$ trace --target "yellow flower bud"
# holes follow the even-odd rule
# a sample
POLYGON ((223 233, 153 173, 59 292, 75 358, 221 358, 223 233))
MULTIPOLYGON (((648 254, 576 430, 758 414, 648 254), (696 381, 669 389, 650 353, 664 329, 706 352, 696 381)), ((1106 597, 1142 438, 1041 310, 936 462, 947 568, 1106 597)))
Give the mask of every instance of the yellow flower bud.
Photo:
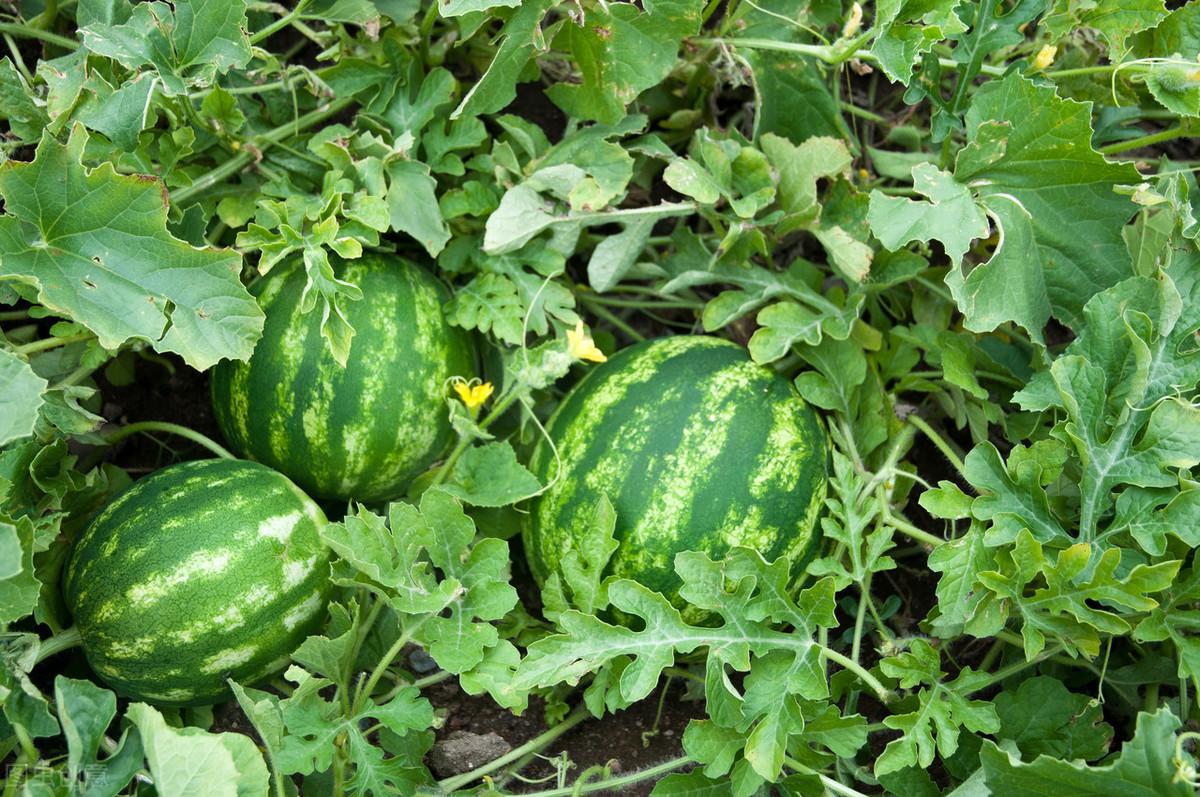
POLYGON ((1052 64, 1057 53, 1057 46, 1047 44, 1042 47, 1034 59, 1032 67, 1034 71, 1043 71, 1052 64))
POLYGON ((574 329, 567 331, 568 352, 574 360, 585 360, 600 363, 605 362, 607 358, 596 346, 592 338, 585 332, 582 320, 579 320, 574 329))

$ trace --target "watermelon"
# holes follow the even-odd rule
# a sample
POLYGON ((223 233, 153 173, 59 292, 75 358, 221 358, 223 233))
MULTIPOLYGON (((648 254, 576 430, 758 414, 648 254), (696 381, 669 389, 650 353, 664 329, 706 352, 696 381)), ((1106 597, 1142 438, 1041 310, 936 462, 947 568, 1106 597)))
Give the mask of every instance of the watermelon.
POLYGON ((356 260, 335 262, 335 276, 362 289, 363 299, 346 303, 345 314, 355 330, 345 367, 338 363, 321 335, 321 312, 301 312, 306 278, 301 263, 273 271, 253 287, 266 315, 264 333, 249 362, 222 361, 214 370, 210 388, 217 422, 235 452, 280 470, 315 498, 382 502, 402 495, 409 482, 442 455, 453 438, 446 405, 447 381, 454 376, 472 377, 476 371, 474 345, 467 332, 449 325, 441 309, 449 293, 428 270, 402 258, 368 255, 356 260))
POLYGON ((694 549, 718 559, 733 546, 752 547, 770 561, 786 553, 802 564, 819 545, 818 520, 827 490, 828 442, 818 418, 785 378, 752 362, 741 346, 709 336, 679 336, 649 341, 625 349, 588 373, 564 398, 546 427, 552 447, 544 440, 534 449, 530 468, 550 487, 533 503, 522 533, 532 574, 542 584, 557 568, 562 553, 589 528, 602 495, 607 497, 615 510, 617 547, 606 574, 632 579, 677 601, 680 581, 673 568, 675 554, 694 549))
POLYGON ((95 673, 121 695, 161 705, 201 705, 227 698, 226 677, 248 685, 281 671, 295 648, 322 625, 329 588, 329 553, 318 536, 326 521, 321 508, 286 477, 256 462, 219 459, 195 461, 164 468, 135 483, 102 510, 76 541, 64 574, 63 593, 81 636, 84 652, 95 673))

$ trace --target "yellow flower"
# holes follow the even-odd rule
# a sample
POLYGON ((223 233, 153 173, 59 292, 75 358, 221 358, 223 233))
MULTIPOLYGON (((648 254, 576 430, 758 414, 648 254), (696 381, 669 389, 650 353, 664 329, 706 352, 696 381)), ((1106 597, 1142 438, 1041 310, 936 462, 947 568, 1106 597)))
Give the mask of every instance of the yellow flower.
POLYGON ((574 360, 586 360, 599 363, 605 362, 607 358, 596 346, 592 338, 585 332, 582 320, 579 320, 574 330, 567 330, 568 352, 574 360))
POLYGON ((475 414, 493 393, 495 387, 489 382, 478 382, 456 381, 453 386, 455 391, 471 413, 475 414))
POLYGON ((1042 71, 1049 67, 1053 62, 1057 52, 1057 46, 1047 44, 1043 46, 1037 54, 1032 65, 1034 71, 1042 71))
POLYGON ((843 27, 842 34, 842 38, 848 39, 852 37, 859 31, 863 17, 863 7, 856 1, 852 6, 848 17, 843 27))

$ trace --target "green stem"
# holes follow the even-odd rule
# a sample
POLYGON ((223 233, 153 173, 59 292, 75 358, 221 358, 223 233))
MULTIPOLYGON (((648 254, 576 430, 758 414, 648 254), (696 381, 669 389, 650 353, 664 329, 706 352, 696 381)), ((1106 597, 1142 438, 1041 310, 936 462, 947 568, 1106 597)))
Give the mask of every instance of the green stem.
POLYGON ((51 29, 58 15, 58 0, 46 0, 45 10, 32 22, 39 28, 45 30, 51 29))
POLYGON ((590 309, 593 313, 619 329, 636 342, 644 341, 646 338, 625 321, 617 316, 605 306, 592 301, 591 297, 579 296, 577 298, 590 309))
POLYGON ((30 317, 30 310, 15 310, 13 311, 6 311, 0 312, 0 322, 11 321, 19 321, 27 319, 30 317))
POLYGON ((48 350, 92 339, 94 336, 90 331, 74 335, 62 337, 52 337, 39 340, 26 344, 14 347, 13 351, 18 354, 26 355, 48 350))
POLYGON ((784 761, 785 765, 796 772, 804 774, 815 774, 828 791, 843 797, 868 797, 864 794, 826 775, 815 772, 810 768, 798 762, 793 758, 785 756, 784 761))
POLYGON ((972 694, 976 693, 1004 680, 1013 675, 1036 665, 1061 653, 1065 649, 1061 643, 1044 651, 1030 660, 1023 660, 1015 662, 991 674, 989 678, 973 689, 972 694))
POLYGON ((78 49, 80 45, 77 41, 46 30, 19 23, 0 23, 0 33, 12 35, 21 38, 28 38, 37 39, 70 50, 78 49))
POLYGON ((467 772, 438 782, 438 786, 445 792, 450 793, 528 754, 542 749, 589 717, 590 713, 582 706, 577 709, 562 722, 526 743, 482 766, 467 772))
POLYGON ((384 654, 370 674, 366 682, 360 686, 355 695, 352 706, 352 715, 357 715, 362 705, 362 701, 369 698, 383 674, 403 648, 410 641, 412 633, 424 620, 417 623, 412 630, 408 630, 401 634, 389 649, 384 654))
POLYGON ((648 301, 610 297, 587 293, 582 300, 607 306, 640 309, 703 309, 704 303, 683 300, 653 301, 648 301))
POLYGON ((157 421, 142 421, 126 425, 109 434, 104 435, 106 442, 111 445, 129 436, 142 432, 163 432, 183 437, 204 447, 219 457, 227 459, 237 459, 233 454, 206 436, 189 428, 173 423, 157 421))
POLYGON ((821 656, 838 664, 854 673, 862 682, 866 684, 874 691, 877 698, 882 702, 886 703, 890 701, 893 695, 882 683, 865 668, 852 659, 830 648, 819 645, 821 656))
POLYGON ((1188 136, 1192 134, 1192 126, 1184 123, 1160 132, 1110 144, 1099 148, 1099 152, 1106 155, 1115 154, 1150 146, 1179 138, 1188 136))
POLYGON ((41 641, 35 661, 35 665, 54 655, 82 644, 82 638, 77 627, 73 626, 61 632, 41 641))
MULTIPOLYGON (((872 51, 864 49, 855 49, 847 53, 835 44, 826 46, 753 38, 709 38, 699 37, 690 39, 692 43, 707 44, 724 44, 729 46, 792 53, 816 58, 827 64, 837 65, 852 58, 878 65, 878 59, 872 51)), ((1005 69, 984 64, 980 66, 979 72, 992 76, 1003 76, 1005 69)), ((940 65, 950 69, 959 69, 962 65, 950 58, 938 58, 940 65)))
POLYGON ((1056 79, 1067 78, 1097 74, 1107 74, 1112 72, 1117 69, 1119 65, 1112 64, 1083 67, 1071 68, 1049 71, 1041 73, 1044 78, 1056 79))
MULTIPOLYGON (((446 459, 429 485, 430 489, 444 482, 454 465, 473 441, 469 438, 460 437, 451 453, 446 459)), ((485 429, 505 413, 518 396, 519 386, 514 386, 512 390, 507 391, 493 406, 490 412, 479 424, 480 429, 485 429)))
POLYGON ((933 547, 937 547, 946 544, 947 540, 929 533, 911 523, 893 512, 889 507, 885 506, 883 512, 883 520, 890 526, 916 541, 933 547))
POLYGON ((266 27, 252 35, 250 38, 251 45, 256 44, 272 35, 276 32, 291 24, 294 19, 298 18, 308 4, 308 0, 299 0, 294 8, 288 13, 266 27))
POLYGON ((950 462, 958 472, 965 479, 965 465, 962 458, 958 455, 946 440, 918 415, 914 413, 909 415, 907 420, 919 429, 939 450, 950 462))
POLYGON ((690 756, 681 756, 644 769, 614 778, 572 785, 554 789, 524 793, 523 797, 570 797, 597 792, 606 792, 619 793, 624 787, 637 783, 658 778, 694 762, 690 756))
POLYGON ((280 126, 250 140, 237 155, 227 160, 198 178, 191 184, 172 192, 171 201, 178 205, 200 194, 242 170, 254 160, 256 149, 260 154, 278 141, 299 133, 336 115, 355 102, 353 98, 345 97, 326 104, 297 118, 293 121, 280 126))

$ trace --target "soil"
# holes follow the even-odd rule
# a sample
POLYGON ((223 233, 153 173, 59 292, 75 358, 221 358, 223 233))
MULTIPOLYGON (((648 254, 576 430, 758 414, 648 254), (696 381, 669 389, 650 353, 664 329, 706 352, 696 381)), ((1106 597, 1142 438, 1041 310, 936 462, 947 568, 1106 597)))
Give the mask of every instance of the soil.
MULTIPOLYGON (((603 718, 585 720, 549 745, 519 774, 530 783, 512 779, 505 787, 506 792, 517 794, 556 786, 556 770, 551 761, 564 752, 569 763, 565 782, 572 782, 591 766, 606 766, 613 775, 641 770, 682 754, 682 735, 690 719, 704 716, 702 701, 684 700, 684 688, 676 679, 670 683, 659 715, 660 690, 624 711, 603 718)), ((438 745, 450 739, 461 739, 463 732, 481 736, 494 734, 514 749, 545 731, 544 704, 536 699, 520 717, 498 707, 487 697, 473 697, 464 693, 452 679, 424 690, 444 724, 438 731, 438 745)), ((637 797, 650 794, 655 782, 647 781, 630 787, 621 793, 637 797)), ((434 772, 440 776, 455 774, 434 772)))

